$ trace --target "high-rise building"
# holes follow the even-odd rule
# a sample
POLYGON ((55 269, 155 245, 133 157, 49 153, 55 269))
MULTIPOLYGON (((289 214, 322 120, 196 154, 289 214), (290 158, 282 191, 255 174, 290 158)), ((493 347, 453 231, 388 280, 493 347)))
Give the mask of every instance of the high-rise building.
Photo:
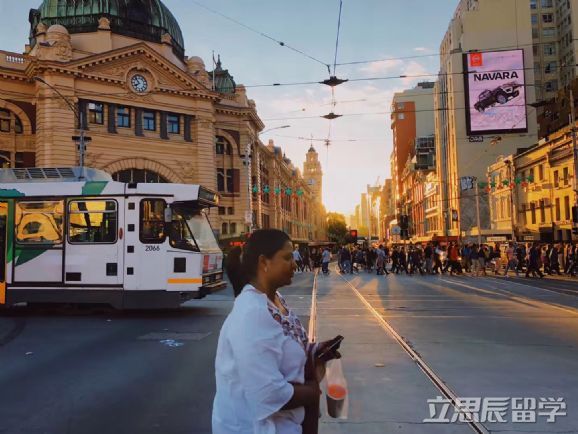
POLYGON ((578 0, 530 0, 535 82, 536 97, 538 101, 547 100, 556 96, 559 89, 567 87, 577 75, 576 60, 578 56, 578 46, 573 36, 577 34, 578 28, 578 0))
MULTIPOLYGON (((472 235, 473 228, 477 226, 474 188, 462 191, 460 181, 463 176, 485 180, 487 168, 501 155, 510 154, 518 148, 529 146, 537 142, 536 110, 525 105, 535 102, 534 87, 524 85, 534 83, 534 67, 530 7, 520 1, 488 0, 461 0, 440 46, 440 70, 435 92, 436 170, 441 189, 441 196, 438 208, 438 220, 444 222, 442 234, 451 236, 472 235), (491 55, 486 52, 498 52, 494 59, 502 60, 495 69, 480 73, 475 72, 487 68, 491 55), (466 87, 466 78, 477 86, 488 86, 472 92, 473 87, 466 87), (480 126, 471 122, 481 119, 487 124, 480 126), (509 59, 503 50, 514 50, 509 59), (505 121, 508 112, 512 116, 505 121)), ((481 209, 481 227, 489 227, 489 215, 486 195, 480 195, 481 209)))
POLYGON ((402 173, 415 145, 415 141, 417 137, 429 136, 434 134, 434 117, 433 113, 434 105, 434 82, 424 82, 418 84, 415 88, 394 94, 391 109, 391 128, 393 132, 393 151, 391 155, 392 176, 396 201, 400 200, 402 192, 402 173))

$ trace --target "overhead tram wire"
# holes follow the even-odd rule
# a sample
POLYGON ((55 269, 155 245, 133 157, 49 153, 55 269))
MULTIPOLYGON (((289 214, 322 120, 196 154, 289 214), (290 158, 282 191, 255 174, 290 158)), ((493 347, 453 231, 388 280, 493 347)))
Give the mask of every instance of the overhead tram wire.
POLYGON ((236 24, 250 31, 266 38, 276 43, 282 47, 288 48, 288 49, 304 56, 322 65, 327 68, 327 69, 330 74, 330 64, 327 63, 307 53, 273 37, 267 34, 245 24, 220 12, 209 7, 195 0, 190 0, 191 2, 204 9, 223 18, 236 24))
MULTIPOLYGON (((373 112, 357 113, 343 114, 342 117, 360 116, 373 115, 385 115, 397 113, 413 113, 436 112, 448 111, 461 110, 470 110, 472 107, 455 107, 453 108, 422 109, 420 110, 406 110, 398 112, 396 111, 387 111, 373 112)), ((288 120, 311 119, 322 117, 323 116, 305 116, 303 117, 295 117, 277 118, 273 118, 261 119, 264 121, 277 121, 288 120)), ((506 109, 514 107, 527 107, 525 106, 533 107, 528 104, 515 104, 517 105, 499 106, 494 106, 493 109, 506 109)))
MULTIPOLYGON (((463 72, 435 73, 416 74, 410 75, 404 74, 388 76, 378 77, 354 78, 346 80, 349 82, 370 81, 377 81, 401 79, 412 78, 443 77, 458 75, 466 75, 476 73, 476 71, 461 71, 463 72)), ((314 84, 325 84, 322 82, 315 81, 311 82, 276 83, 270 84, 245 85, 244 88, 263 87, 286 86, 314 84)), ((574 68, 578 67, 577 63, 572 65, 562 65, 551 68, 551 70, 559 70, 567 68, 574 68)), ((498 70, 493 70, 483 71, 479 73, 497 73, 507 71, 504 69, 500 69, 498 70)), ((534 70, 534 67, 529 67, 525 68, 515 68, 514 71, 525 71, 534 70)), ((523 86, 535 86, 532 84, 526 84, 523 86)))
POLYGON ((342 0, 339 0, 339 11, 337 28, 337 32, 335 48, 333 71, 333 73, 334 77, 336 74, 337 59, 338 53, 339 41, 341 22, 342 11, 342 7, 343 3, 342 0))
MULTIPOLYGON (((337 66, 341 66, 365 64, 383 62, 394 60, 408 60, 418 58, 442 56, 442 53, 436 51, 436 53, 417 55, 394 57, 384 58, 380 59, 366 60, 337 63, 337 66)), ((490 48, 476 49, 471 49, 462 53, 463 54, 481 53, 493 51, 500 51, 513 50, 518 48, 538 46, 539 45, 546 45, 556 43, 560 43, 561 39, 543 42, 535 42, 531 44, 522 44, 490 48)), ((578 37, 571 40, 574 41, 578 41, 578 37)))

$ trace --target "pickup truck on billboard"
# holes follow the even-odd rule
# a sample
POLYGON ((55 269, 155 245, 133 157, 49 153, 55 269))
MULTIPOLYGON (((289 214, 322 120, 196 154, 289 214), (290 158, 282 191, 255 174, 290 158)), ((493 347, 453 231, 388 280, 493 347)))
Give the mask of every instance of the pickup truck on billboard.
POLYGON ((474 104, 474 108, 480 113, 484 112, 487 108, 492 107, 497 104, 504 104, 520 95, 520 91, 518 90, 522 85, 515 82, 511 82, 502 85, 492 90, 485 90, 480 93, 478 97, 478 101, 474 104))

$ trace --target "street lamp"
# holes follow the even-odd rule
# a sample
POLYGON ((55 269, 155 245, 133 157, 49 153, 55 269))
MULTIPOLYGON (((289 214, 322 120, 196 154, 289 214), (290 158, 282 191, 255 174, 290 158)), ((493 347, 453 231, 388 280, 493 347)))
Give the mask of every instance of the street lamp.
POLYGON ((252 169, 251 164, 252 152, 252 148, 255 142, 258 140, 259 136, 270 131, 279 129, 283 129, 291 127, 290 125, 281 125, 283 126, 274 127, 263 131, 257 134, 257 135, 253 140, 248 142, 247 145, 245 154, 244 163, 247 168, 247 187, 248 207, 248 211, 250 214, 250 218, 246 218, 246 222, 249 222, 250 226, 250 232, 254 230, 255 224, 255 220, 253 215, 252 196, 252 182, 251 175, 252 169))
POLYGON ((79 163, 80 169, 79 180, 84 179, 84 164, 86 148, 86 142, 90 139, 85 136, 83 113, 76 108, 67 98, 62 95, 60 91, 40 77, 34 75, 33 79, 45 85, 55 92, 67 105, 71 111, 75 114, 79 127, 79 134, 78 138, 74 137, 73 139, 78 140, 79 146, 79 163))

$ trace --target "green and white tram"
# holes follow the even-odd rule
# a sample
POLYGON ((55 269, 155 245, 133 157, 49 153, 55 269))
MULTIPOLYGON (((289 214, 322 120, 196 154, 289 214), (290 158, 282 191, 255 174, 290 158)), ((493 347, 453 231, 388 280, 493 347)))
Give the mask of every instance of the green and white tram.
POLYGON ((0 169, 0 305, 10 306, 19 303, 104 303, 120 309, 177 307, 186 300, 200 298, 227 285, 223 282, 222 255, 206 215, 207 209, 218 206, 218 194, 198 185, 114 182, 109 174, 95 169, 63 168, 0 169))

